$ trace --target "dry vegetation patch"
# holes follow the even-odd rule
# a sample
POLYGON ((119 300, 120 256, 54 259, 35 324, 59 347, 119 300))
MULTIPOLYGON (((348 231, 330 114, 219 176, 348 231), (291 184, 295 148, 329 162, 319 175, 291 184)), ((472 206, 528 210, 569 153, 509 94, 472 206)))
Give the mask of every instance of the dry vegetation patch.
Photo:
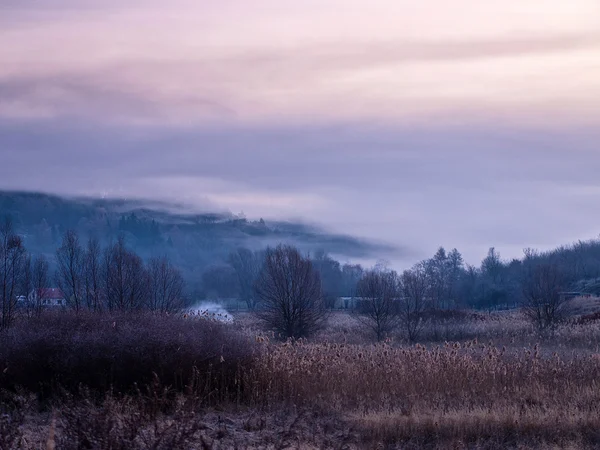
POLYGON ((43 447, 52 431, 57 448, 125 449, 160 448, 513 448, 597 448, 600 444, 600 356, 590 347, 600 341, 600 328, 596 323, 563 325, 551 336, 540 337, 511 313, 460 317, 453 319, 478 331, 478 339, 406 346, 398 339, 376 344, 367 342, 350 316, 333 315, 334 326, 313 339, 282 342, 258 333, 249 317, 228 326, 204 320, 166 316, 92 317, 49 317, 32 327, 17 328, 4 335, 0 358, 3 369, 0 417, 0 449, 43 447), (113 383, 90 375, 91 370, 113 374, 113 383), (40 385, 45 389, 44 401, 39 403, 40 385), (43 367, 42 375, 29 372, 43 367))

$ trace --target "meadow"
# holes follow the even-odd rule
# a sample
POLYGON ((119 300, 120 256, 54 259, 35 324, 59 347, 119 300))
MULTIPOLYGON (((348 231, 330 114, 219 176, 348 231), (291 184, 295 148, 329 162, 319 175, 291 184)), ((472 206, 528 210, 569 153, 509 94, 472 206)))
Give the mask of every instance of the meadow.
POLYGON ((162 449, 329 448, 333 449, 416 448, 597 448, 600 444, 600 327, 594 299, 576 309, 572 319, 542 336, 517 311, 487 312, 466 311, 443 314, 430 320, 416 345, 407 343, 399 331, 380 344, 347 311, 331 313, 325 328, 309 340, 281 341, 275 334, 263 331, 250 313, 238 313, 233 323, 222 323, 201 315, 48 313, 38 318, 20 319, 14 327, 0 334, 0 449, 162 449))

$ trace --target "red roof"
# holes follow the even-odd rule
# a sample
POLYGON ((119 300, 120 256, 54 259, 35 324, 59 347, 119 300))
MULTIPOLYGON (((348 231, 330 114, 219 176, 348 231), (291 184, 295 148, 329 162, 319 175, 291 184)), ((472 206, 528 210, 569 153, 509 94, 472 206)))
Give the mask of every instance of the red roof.
POLYGON ((47 299, 63 299, 65 298, 64 294, 61 289, 57 288, 45 288, 43 289, 39 289, 38 291, 38 295, 40 298, 47 299))

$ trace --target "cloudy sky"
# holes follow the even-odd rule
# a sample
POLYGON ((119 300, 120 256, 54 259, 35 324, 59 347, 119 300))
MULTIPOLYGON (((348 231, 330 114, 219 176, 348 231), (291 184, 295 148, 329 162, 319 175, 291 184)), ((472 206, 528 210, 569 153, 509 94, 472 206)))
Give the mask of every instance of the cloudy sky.
POLYGON ((393 243, 411 251, 391 258, 400 266, 432 254, 437 246, 458 247, 469 262, 478 262, 493 245, 506 257, 520 256, 523 247, 547 248, 600 234, 600 2, 596 0, 505 0, 501 2, 474 0, 219 0, 132 0, 0 0, 0 188, 38 190, 67 194, 103 195, 175 200, 199 207, 225 208, 252 217, 303 219, 342 232, 393 243))

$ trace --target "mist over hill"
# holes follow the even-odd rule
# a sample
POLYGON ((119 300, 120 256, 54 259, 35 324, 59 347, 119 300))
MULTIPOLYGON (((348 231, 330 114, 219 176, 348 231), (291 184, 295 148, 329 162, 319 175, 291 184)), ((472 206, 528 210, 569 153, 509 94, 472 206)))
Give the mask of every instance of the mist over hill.
POLYGON ((325 251, 341 259, 364 258, 374 258, 395 251, 393 247, 371 242, 350 236, 332 233, 314 226, 296 222, 253 220, 226 212, 196 212, 182 205, 153 201, 114 199, 66 197, 41 193, 10 191, 0 191, 0 217, 11 216, 18 233, 23 236, 27 250, 33 254, 45 254, 51 261, 66 229, 74 229, 84 241, 89 237, 97 237, 104 246, 124 235, 127 245, 144 258, 166 255, 181 269, 191 288, 209 267, 224 263, 231 251, 241 247, 259 249, 282 242, 290 243, 307 252, 325 251))

